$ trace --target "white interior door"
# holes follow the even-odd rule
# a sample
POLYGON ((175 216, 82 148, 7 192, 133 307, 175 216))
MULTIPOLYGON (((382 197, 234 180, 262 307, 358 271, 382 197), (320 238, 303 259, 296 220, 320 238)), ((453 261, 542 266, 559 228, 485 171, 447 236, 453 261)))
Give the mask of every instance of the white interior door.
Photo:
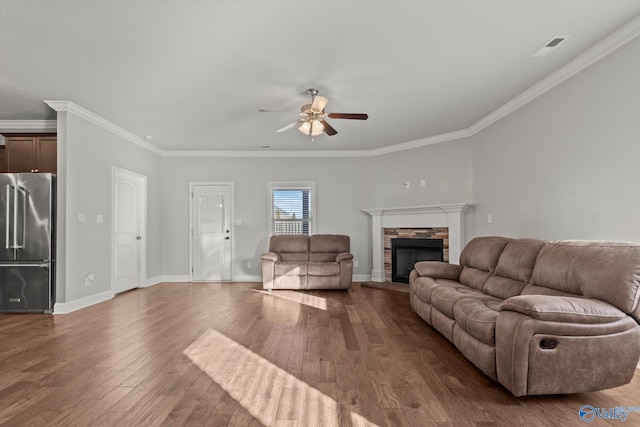
POLYGON ((121 169, 113 168, 113 247, 112 258, 113 262, 112 279, 114 294, 138 287, 142 284, 143 272, 142 263, 144 251, 144 232, 146 204, 146 177, 121 169))
POLYGON ((192 281, 231 281, 231 276, 231 184, 220 185, 194 184, 191 189, 191 239, 192 281))

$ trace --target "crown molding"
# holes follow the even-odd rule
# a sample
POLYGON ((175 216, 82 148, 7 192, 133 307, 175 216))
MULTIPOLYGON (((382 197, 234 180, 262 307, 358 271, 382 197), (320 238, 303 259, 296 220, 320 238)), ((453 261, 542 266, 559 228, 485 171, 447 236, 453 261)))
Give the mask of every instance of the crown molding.
POLYGON ((365 150, 368 152, 367 156, 377 156, 407 150, 454 140, 465 138, 470 136, 473 134, 467 129, 460 130, 425 138, 375 149, 369 150, 365 150))
POLYGON ((167 150, 163 150, 162 157, 176 157, 191 158, 196 157, 200 158, 205 157, 212 158, 216 157, 225 158, 260 158, 271 157, 284 158, 307 157, 363 157, 371 155, 369 150, 329 150, 323 151, 319 150, 307 151, 281 150, 269 150, 259 151, 255 150, 237 151, 225 151, 219 150, 195 151, 187 150, 183 151, 167 150))
POLYGON ((640 15, 639 15, 617 30, 584 52, 567 64, 543 79, 474 124, 468 129, 471 135, 475 134, 527 104, 609 54, 640 35, 640 15))
POLYGON ((6 132, 7 131, 23 131, 44 132, 57 131, 57 120, 0 120, 0 131, 6 132))
MULTIPOLYGON (((314 157, 318 158, 337 157, 373 157, 469 137, 474 135, 537 98, 640 35, 640 16, 638 16, 581 54, 573 60, 467 128, 421 139, 368 150, 320 150, 304 151, 282 150, 221 151, 212 150, 202 151, 164 150, 125 130, 105 119, 69 101, 43 101, 55 110, 69 112, 85 119, 125 139, 162 157, 185 158, 203 157, 210 158, 259 158, 270 157, 291 158, 314 157)), ((0 121, 0 130, 20 129, 24 130, 55 129, 55 121, 6 121, 0 121), (17 126, 12 129, 6 126, 17 126), (51 126, 46 128, 36 126, 51 126), (24 126, 35 126, 30 128, 24 126)))
POLYGON ((422 139, 375 149, 367 150, 334 150, 292 151, 294 150, 270 151, 266 150, 262 151, 217 151, 213 150, 207 151, 179 151, 167 150, 163 151, 163 157, 227 157, 257 158, 270 157, 314 157, 319 158, 326 157, 370 157, 397 152, 467 137, 472 135, 468 129, 452 132, 422 139))
POLYGON ((91 112, 69 101, 45 100, 46 104, 57 112, 68 112, 84 119, 116 135, 158 155, 162 155, 163 151, 154 145, 94 113, 91 112))

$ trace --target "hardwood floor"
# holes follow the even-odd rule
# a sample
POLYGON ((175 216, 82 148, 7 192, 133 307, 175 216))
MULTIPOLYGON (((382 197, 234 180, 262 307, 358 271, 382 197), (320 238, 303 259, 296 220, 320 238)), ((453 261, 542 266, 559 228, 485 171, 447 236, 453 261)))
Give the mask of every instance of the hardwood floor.
MULTIPOLYGON (((283 292, 264 293, 258 283, 166 283, 120 295, 114 299, 67 315, 0 315, 0 426, 214 425, 219 426, 419 426, 559 426, 584 425, 577 412, 582 405, 604 408, 640 406, 640 374, 636 374, 631 384, 607 391, 573 395, 518 398, 487 378, 411 310, 407 293, 362 287, 356 283, 351 291, 283 292)), ((640 413, 630 413, 625 425, 640 425, 640 413)), ((590 425, 620 425, 620 421, 595 419, 590 425)))

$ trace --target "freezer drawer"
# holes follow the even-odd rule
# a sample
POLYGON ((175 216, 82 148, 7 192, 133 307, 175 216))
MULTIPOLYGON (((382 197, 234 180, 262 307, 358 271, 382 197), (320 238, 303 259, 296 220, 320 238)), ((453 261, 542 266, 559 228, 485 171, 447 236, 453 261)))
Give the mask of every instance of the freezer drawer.
POLYGON ((52 284, 53 273, 52 264, 47 262, 39 263, 26 263, 22 264, 14 263, 0 263, 0 312, 8 313, 11 312, 37 312, 51 313, 53 308, 54 296, 52 284))

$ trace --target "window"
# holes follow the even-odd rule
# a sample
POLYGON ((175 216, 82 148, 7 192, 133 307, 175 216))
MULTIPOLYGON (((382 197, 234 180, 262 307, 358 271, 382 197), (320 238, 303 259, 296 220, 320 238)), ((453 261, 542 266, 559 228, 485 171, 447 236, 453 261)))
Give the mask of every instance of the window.
POLYGON ((270 235, 292 234, 295 235, 310 235, 314 233, 315 225, 315 203, 314 199, 315 187, 315 182, 309 182, 290 183, 286 182, 273 182, 269 183, 270 203, 270 235))

